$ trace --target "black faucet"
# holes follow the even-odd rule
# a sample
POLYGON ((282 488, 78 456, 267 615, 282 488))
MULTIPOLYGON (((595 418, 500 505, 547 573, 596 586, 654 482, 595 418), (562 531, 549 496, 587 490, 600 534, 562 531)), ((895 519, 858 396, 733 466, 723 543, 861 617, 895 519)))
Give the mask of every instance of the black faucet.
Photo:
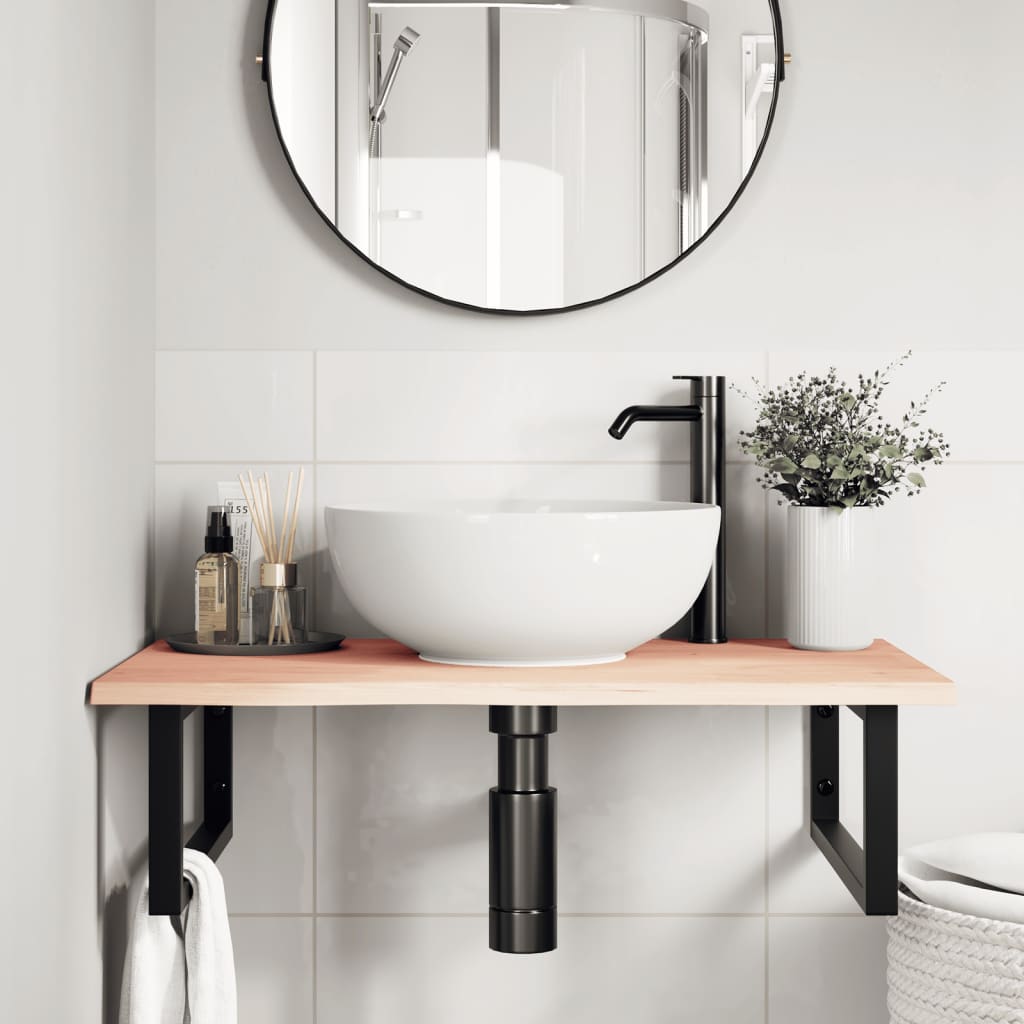
POLYGON ((690 643, 722 643, 727 641, 725 622, 725 507, 724 454, 726 382, 724 376, 675 376, 675 380, 691 381, 691 404, 675 406, 632 406, 622 410, 609 429, 609 435, 620 441, 635 421, 691 422, 695 424, 691 434, 691 501, 717 505, 721 508, 721 524, 717 544, 708 579, 692 608, 690 616, 690 643))

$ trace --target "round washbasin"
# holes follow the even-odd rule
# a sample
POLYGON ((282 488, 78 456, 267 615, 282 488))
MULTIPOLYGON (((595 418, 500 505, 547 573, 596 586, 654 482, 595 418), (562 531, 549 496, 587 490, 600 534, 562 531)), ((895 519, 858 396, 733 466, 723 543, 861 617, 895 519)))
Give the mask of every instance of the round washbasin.
POLYGON ((342 586, 356 611, 380 631, 419 652, 425 660, 456 664, 520 666, 599 663, 622 659, 629 650, 659 635, 686 614, 707 579, 720 527, 719 507, 692 503, 620 501, 488 501, 470 500, 373 507, 328 507, 325 512, 329 548, 342 586))

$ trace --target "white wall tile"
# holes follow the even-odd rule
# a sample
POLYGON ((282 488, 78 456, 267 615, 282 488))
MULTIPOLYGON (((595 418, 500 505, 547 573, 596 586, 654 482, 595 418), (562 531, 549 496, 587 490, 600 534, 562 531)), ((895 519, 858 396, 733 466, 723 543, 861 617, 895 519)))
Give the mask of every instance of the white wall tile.
MULTIPOLYGON (((1024 549, 1019 542, 1018 510, 1024 506, 1024 465, 963 465, 950 463, 934 469, 925 492, 913 498, 900 495, 878 511, 874 534, 878 543, 872 559, 877 576, 877 615, 880 633, 923 659, 936 661, 935 667, 949 674, 983 667, 996 671, 1006 660, 1005 638, 1011 636, 1019 620, 1019 581, 1024 575, 1024 549), (964 637, 985 638, 985 643, 964 643, 964 637)), ((769 596, 769 630, 780 636, 784 627, 785 507, 778 507, 772 494, 769 498, 768 546, 769 596)))
MULTIPOLYGON (((1024 554, 1018 540, 1018 510, 1024 507, 1024 466, 948 464, 937 469, 924 496, 898 499, 878 513, 882 518, 877 595, 881 633, 957 682, 957 708, 902 708, 900 715, 900 838, 902 846, 968 831, 1019 830, 1024 826, 1024 779, 1016 769, 1020 712, 1024 710, 1016 637, 1020 627, 1020 580, 1024 578, 1024 554)), ((805 912, 852 909, 852 902, 807 837, 806 748, 802 715, 796 710, 772 710, 770 718, 770 909, 805 912)), ((773 596, 769 625, 780 629, 783 509, 772 507, 769 556, 773 596)))
POLYGON ((873 1024, 883 1024, 888 1018, 886 1007, 886 935, 884 918, 784 917, 770 919, 768 943, 768 1024, 873 1024))
MULTIPOLYGON (((318 804, 314 810, 310 711, 239 713, 237 836, 222 860, 233 911, 302 913, 312 908, 312 814, 317 813, 318 912, 332 914, 480 914, 467 918, 320 919, 320 1020, 498 1020, 487 993, 537 977, 528 1005, 512 1002, 519 1019, 542 1021, 576 1012, 578 991, 597 988, 585 1020, 624 1020, 624 1011, 603 988, 623 983, 602 958, 657 946, 651 966, 629 963, 646 1000, 635 1019, 676 1021, 680 1006, 693 1007, 694 1020, 763 1021, 763 918, 607 919, 562 917, 560 951, 551 958, 506 958, 486 952, 486 790, 494 781, 494 742, 481 709, 366 709, 328 709, 318 712, 318 804), (720 1001, 735 979, 675 977, 692 952, 735 942, 736 927, 754 962, 742 981, 754 995, 721 1012, 720 1001), (468 975, 474 979, 462 1003, 455 994, 468 975), (413 978, 407 992, 394 979, 413 978)), ((804 709, 773 709, 769 716, 765 794, 765 713, 757 709, 567 710, 551 740, 552 776, 560 802, 560 903, 563 913, 760 913, 854 915, 848 918, 775 917, 770 923, 771 1021, 790 1024, 813 1020, 834 987, 828 963, 852 963, 837 1020, 874 1020, 885 990, 878 978, 878 923, 860 920, 856 905, 808 837, 804 709)), ((307 499, 300 531, 304 577, 315 582, 319 627, 371 634, 339 590, 324 544, 323 509, 329 504, 464 495, 681 499, 688 494, 686 440, 642 424, 631 437, 640 447, 595 452, 611 417, 625 403, 667 400, 673 392, 633 393, 658 376, 684 369, 673 357, 615 357, 579 370, 565 353, 421 354, 419 395, 409 354, 319 354, 320 459, 353 459, 307 467, 307 499)), ((1018 375, 1014 353, 919 353, 893 396, 912 398, 934 378, 951 381, 932 418, 957 447, 951 464, 935 469, 926 495, 885 509, 878 596, 885 635, 958 681, 961 704, 955 709, 905 709, 901 714, 901 844, 972 830, 1024 828, 1024 784, 1015 768, 1021 698, 1013 641, 1018 625, 1024 557, 1017 541, 1017 513, 1024 505, 1024 466, 961 464, 1015 458, 1011 425, 986 384, 1006 390, 1018 375)), ((730 635, 780 634, 784 511, 757 489, 754 467, 741 461, 728 468, 730 635)), ((240 467, 227 460, 217 465, 157 465, 156 617, 162 633, 191 625, 191 565, 201 547, 204 508, 240 467)), ((290 936, 274 975, 247 975, 253 1019, 307 1019, 311 1012, 311 919, 237 918, 242 974, 276 952, 277 934, 290 936)), ((808 366, 872 367, 885 357, 772 356, 772 378, 808 366)), ((849 804, 860 751, 845 745, 846 822, 858 825, 849 804)), ((744 357, 755 374, 764 375, 763 357, 744 357)))
MULTIPOLYGON (((764 715, 760 709, 575 709, 561 710, 558 731, 550 738, 551 784, 559 789, 560 909, 565 912, 620 912, 755 913, 764 910, 764 715)), ((478 913, 487 908, 487 791, 496 781, 496 738, 487 731, 486 709, 375 708, 318 710, 318 911, 341 913, 478 913)))
POLYGON ((764 909, 765 788, 764 783, 764 711, 758 708, 566 708, 559 710, 559 731, 550 738, 551 782, 559 790, 559 907, 566 912, 616 912, 757 913, 764 909))
POLYGON ((496 954, 487 948, 487 918, 466 918, 321 918, 318 922, 318 1024, 481 1024, 551 1024, 556 1021, 615 1024, 633 1020, 645 1024, 764 1024, 763 918, 562 918, 559 927, 559 949, 537 957, 496 954))
MULTIPOLYGON (((289 471, 297 471, 299 467, 268 466, 260 464, 225 463, 210 465, 157 464, 156 468, 155 584, 153 618, 158 636, 194 629, 194 563, 203 551, 207 505, 218 504, 218 483, 236 480, 239 471, 251 469, 256 476, 268 471, 275 501, 275 513, 280 516, 289 471)), ((312 556, 315 514, 313 466, 307 464, 294 553, 298 566, 300 584, 307 587, 308 615, 313 619, 314 561, 312 556)))
POLYGON ((234 768, 236 783, 234 790, 233 836, 218 863, 224 876, 230 913, 310 913, 313 909, 313 712, 309 709, 271 709, 239 708, 234 711, 234 768))
MULTIPOLYGON (((609 497, 644 500, 686 500, 689 495, 689 470, 688 466, 647 464, 486 465, 320 465, 317 474, 317 524, 323 539, 323 508, 348 502, 398 501, 468 496, 484 498, 524 497, 571 498, 609 497)), ((758 636, 764 633, 765 561, 763 515, 764 501, 751 466, 743 464, 727 468, 727 609, 730 636, 758 636)), ((378 635, 354 609, 338 583, 328 551, 321 546, 316 564, 318 628, 359 636, 378 635)))
POLYGON ((306 352, 157 351, 156 355, 155 456, 157 461, 310 460, 313 456, 313 353, 306 352))
MULTIPOLYGON (((944 381, 946 385, 931 399, 928 415, 920 422, 944 433, 952 448, 953 461, 1019 461, 1022 456, 1018 414, 1020 383, 1024 376, 1024 352, 1009 350, 915 351, 904 367, 893 370, 882 406, 884 413, 898 422, 912 401, 918 402, 932 386, 944 381)), ((769 380, 774 385, 803 370, 820 375, 835 365, 841 379, 855 385, 858 372, 868 375, 902 355, 905 349, 881 351, 822 351, 813 353, 775 350, 769 354, 769 380)))
MULTIPOLYGON (((947 465, 937 468, 923 496, 895 501, 885 509, 880 545, 883 562, 879 595, 889 638, 951 675, 985 671, 998 674, 1018 659, 1014 639, 1021 620, 1021 582, 1024 578, 1024 546, 1020 541, 1020 512, 1024 507, 1024 465, 947 465)), ((1004 683, 1001 692, 1007 697, 1017 697, 1021 691, 1004 683)), ((965 688, 962 698, 971 698, 971 690, 965 688)))
POLYGON ((247 1024, 312 1024, 314 1019, 313 1004, 313 919, 288 917, 233 917, 230 923, 234 951, 238 997, 238 1020, 247 1024))
MULTIPOLYGON (((317 354, 317 458, 328 461, 533 461, 548 462, 689 461, 690 427, 685 424, 637 423, 621 442, 609 437, 607 429, 622 408, 636 404, 689 404, 689 383, 671 380, 674 374, 719 374, 745 385, 751 374, 765 376, 764 354, 708 352, 660 353, 641 352, 596 354, 497 352, 364 352, 322 352, 317 354)), ((731 391, 726 398, 729 420, 729 459, 741 457, 734 444, 736 430, 751 421, 748 401, 731 391)))
POLYGON ((487 911, 487 789, 495 783, 496 757, 494 737, 488 733, 487 708, 324 708, 318 710, 317 823, 318 912, 434 913, 487 911))
POLYGON ((1021 582, 1024 578, 1024 550, 1020 542, 1020 513, 1024 506, 1024 465, 951 465, 937 471, 924 498, 892 504, 885 551, 892 569, 886 580, 884 609, 891 639, 954 679, 958 686, 958 707, 950 709, 905 709, 901 718, 901 840, 905 845, 968 831, 1024 829, 1024 776, 1018 771, 1019 727, 1024 708, 1018 640, 1022 613, 1021 582))
MULTIPOLYGON (((771 708, 769 712, 769 735, 768 790, 769 816, 768 832, 769 852, 768 909, 774 913, 859 913, 858 905, 830 866, 809 835, 810 800, 808 775, 809 739, 806 708, 771 708)), ((844 745, 841 773, 844 789, 859 767, 847 770, 849 751, 844 745)))

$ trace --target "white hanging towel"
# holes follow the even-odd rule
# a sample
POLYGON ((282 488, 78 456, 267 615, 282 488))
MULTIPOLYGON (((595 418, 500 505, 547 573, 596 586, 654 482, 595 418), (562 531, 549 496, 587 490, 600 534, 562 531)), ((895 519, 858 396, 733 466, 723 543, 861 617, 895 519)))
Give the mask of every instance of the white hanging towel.
POLYGON ((132 924, 124 970, 119 1021, 123 1024, 237 1024, 237 1003, 233 953, 222 877, 211 859, 202 853, 188 849, 184 850, 184 873, 194 892, 183 914, 183 939, 168 916, 150 917, 148 876, 143 878, 132 924))

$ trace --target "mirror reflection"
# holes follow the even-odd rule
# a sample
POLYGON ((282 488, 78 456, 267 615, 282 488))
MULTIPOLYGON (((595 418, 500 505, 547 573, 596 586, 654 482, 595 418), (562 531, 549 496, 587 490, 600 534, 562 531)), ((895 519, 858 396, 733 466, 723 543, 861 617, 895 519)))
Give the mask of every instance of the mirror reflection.
POLYGON ((731 201, 758 147, 775 83, 771 13, 766 0, 615 0, 614 6, 531 3, 491 6, 460 2, 383 4, 354 0, 277 0, 267 52, 268 78, 279 132, 297 175, 321 214, 372 262, 409 284, 448 300, 490 309, 537 310, 566 308, 628 289, 674 261, 702 235, 731 201))

